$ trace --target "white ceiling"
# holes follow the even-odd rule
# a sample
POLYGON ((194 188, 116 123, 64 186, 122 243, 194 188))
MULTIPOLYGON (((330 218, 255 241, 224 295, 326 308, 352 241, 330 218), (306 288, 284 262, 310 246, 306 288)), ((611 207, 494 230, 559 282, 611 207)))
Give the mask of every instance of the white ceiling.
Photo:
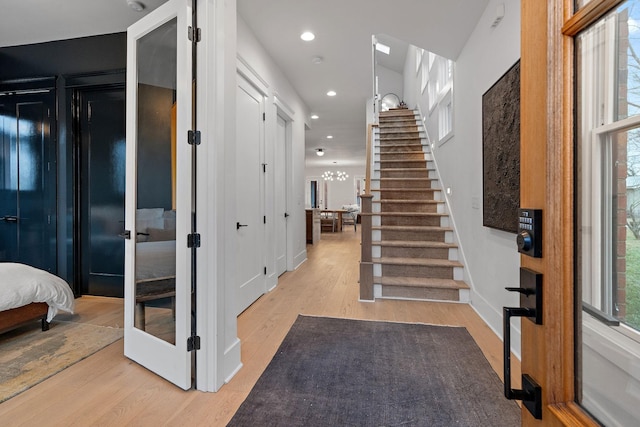
POLYGON ((487 5, 487 0, 237 0, 238 12, 291 82, 312 113, 317 113, 321 119, 312 121, 306 140, 307 166, 331 166, 334 161, 339 165, 362 164, 365 156, 365 121, 366 101, 372 94, 371 47, 371 35, 385 34, 452 59, 456 59, 487 5), (302 32, 307 30, 315 33, 316 39, 311 42, 302 42, 299 37, 302 32), (327 149, 324 157, 314 156, 314 150, 319 147, 327 149), (323 56, 324 62, 318 65, 311 63, 313 56, 323 56), (325 94, 331 88, 339 94, 331 99, 325 94), (328 134, 335 136, 332 140, 325 139, 328 134))
MULTIPOLYGON (((393 55, 405 45, 402 41, 421 47, 452 59, 456 59, 485 8, 488 0, 237 0, 238 12, 288 78, 311 112, 319 114, 320 120, 310 121, 311 129, 306 132, 307 166, 352 165, 363 163, 364 153, 366 101, 372 93, 371 61, 371 35, 377 35, 394 49, 393 55), (317 39, 307 43, 300 40, 299 35, 306 30, 314 32, 317 39), (314 150, 319 147, 325 148, 327 154, 321 158, 314 155, 314 150), (323 56, 323 63, 315 65, 310 61, 315 56, 323 56), (331 99, 325 94, 331 88, 339 94, 331 99), (325 139, 328 134, 335 136, 332 140, 325 139)), ((0 47, 10 46, 125 31, 127 27, 167 0, 139 0, 147 6, 143 12, 135 12, 127 6, 126 0, 0 0, 0 47)), ((380 64, 392 69, 400 67, 405 61, 403 56, 395 59, 385 57, 380 64)))

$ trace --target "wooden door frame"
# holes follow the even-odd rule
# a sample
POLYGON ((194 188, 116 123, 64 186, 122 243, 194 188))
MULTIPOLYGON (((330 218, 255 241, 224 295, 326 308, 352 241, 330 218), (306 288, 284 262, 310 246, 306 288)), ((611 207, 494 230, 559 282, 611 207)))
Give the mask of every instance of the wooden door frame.
POLYGON ((522 412, 522 425, 599 425, 575 402, 576 380, 575 338, 576 334, 574 260, 574 144, 574 77, 575 73, 574 50, 574 37, 623 0, 593 0, 574 14, 574 0, 521 0, 521 207, 543 209, 543 258, 532 258, 521 254, 521 266, 543 273, 543 325, 536 325, 526 320, 522 320, 522 372, 531 375, 542 387, 542 420, 537 420, 524 408, 522 412))

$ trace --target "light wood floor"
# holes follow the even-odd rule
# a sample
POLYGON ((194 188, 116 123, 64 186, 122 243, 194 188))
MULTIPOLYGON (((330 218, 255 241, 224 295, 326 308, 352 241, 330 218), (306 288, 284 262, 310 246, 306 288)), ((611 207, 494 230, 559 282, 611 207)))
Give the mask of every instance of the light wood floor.
MULTIPOLYGON (((497 373, 502 377, 502 343, 470 306, 461 304, 387 300, 373 303, 358 302, 359 235, 348 229, 341 233, 323 233, 320 243, 314 246, 308 245, 308 260, 297 270, 281 276, 277 287, 248 308, 238 319, 238 331, 242 344, 242 361, 244 365, 239 373, 216 394, 181 390, 123 356, 123 344, 121 340, 0 405, 0 425, 92 426, 97 425, 115 426, 130 425, 148 426, 171 425, 224 426, 231 418, 271 359, 298 314, 363 319, 464 326, 468 329, 497 373)), ((91 323, 121 327, 123 323, 123 310, 121 300, 96 297, 83 297, 78 300, 75 319, 91 323)), ((514 359, 513 378, 519 378, 519 366, 514 359)))

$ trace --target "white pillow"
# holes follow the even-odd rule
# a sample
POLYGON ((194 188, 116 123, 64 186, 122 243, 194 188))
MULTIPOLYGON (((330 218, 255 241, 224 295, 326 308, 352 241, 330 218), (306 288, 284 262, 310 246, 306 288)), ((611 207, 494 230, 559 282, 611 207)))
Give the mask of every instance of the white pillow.
POLYGON ((148 208, 146 209, 137 209, 136 214, 136 227, 137 231, 142 231, 150 227, 153 228, 164 228, 164 221, 163 216, 164 208, 148 208))

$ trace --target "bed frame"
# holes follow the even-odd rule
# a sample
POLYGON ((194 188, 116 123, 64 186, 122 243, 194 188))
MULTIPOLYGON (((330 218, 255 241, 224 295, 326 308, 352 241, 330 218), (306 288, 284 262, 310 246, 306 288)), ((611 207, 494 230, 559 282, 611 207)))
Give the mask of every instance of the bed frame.
POLYGON ((9 331, 33 321, 37 319, 41 319, 41 327, 42 331, 47 331, 49 328, 49 324, 46 320, 48 309, 48 305, 45 303, 32 303, 24 306, 0 312, 0 334, 9 331))

